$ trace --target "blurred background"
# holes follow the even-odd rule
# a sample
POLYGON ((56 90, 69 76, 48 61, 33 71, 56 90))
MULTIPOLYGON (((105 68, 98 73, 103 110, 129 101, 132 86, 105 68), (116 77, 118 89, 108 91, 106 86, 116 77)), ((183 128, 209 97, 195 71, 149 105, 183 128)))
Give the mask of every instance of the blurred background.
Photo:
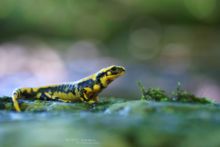
POLYGON ((113 0, 109 1, 105 0, 91 0, 87 1, 75 0, 40 0, 36 1, 32 0, 0 0, 0 95, 10 95, 14 88, 30 86, 38 86, 65 82, 74 81, 89 75, 99 70, 99 69, 113 64, 126 66, 127 70, 127 74, 123 77, 117 80, 106 90, 101 94, 104 96, 111 96, 137 99, 140 94, 136 82, 141 81, 147 87, 159 87, 168 91, 175 89, 177 82, 181 82, 183 87, 199 96, 205 96, 220 101, 220 66, 219 62, 220 56, 220 10, 219 8, 220 2, 216 0, 185 0, 181 1, 175 0, 169 0, 165 1, 161 0, 113 0))

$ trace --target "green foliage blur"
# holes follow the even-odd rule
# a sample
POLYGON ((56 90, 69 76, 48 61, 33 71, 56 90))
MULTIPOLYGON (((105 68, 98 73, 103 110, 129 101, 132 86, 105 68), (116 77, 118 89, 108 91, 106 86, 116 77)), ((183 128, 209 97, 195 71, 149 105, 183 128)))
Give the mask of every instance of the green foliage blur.
POLYGON ((185 0, 181 1, 175 0, 169 0, 165 1, 161 0, 138 0, 134 1, 130 0, 113 0, 109 1, 95 0, 86 1, 76 0, 40 0, 36 1, 32 0, 0 0, 0 21, 1 39, 24 33, 29 33, 37 35, 62 37, 85 38, 92 38, 104 41, 110 41, 119 35, 119 34, 128 32, 133 26, 139 25, 144 25, 149 22, 152 18, 164 24, 176 23, 187 24, 195 24, 218 25, 220 18, 218 7, 220 3, 216 0, 201 0, 197 1, 191 0, 185 0))

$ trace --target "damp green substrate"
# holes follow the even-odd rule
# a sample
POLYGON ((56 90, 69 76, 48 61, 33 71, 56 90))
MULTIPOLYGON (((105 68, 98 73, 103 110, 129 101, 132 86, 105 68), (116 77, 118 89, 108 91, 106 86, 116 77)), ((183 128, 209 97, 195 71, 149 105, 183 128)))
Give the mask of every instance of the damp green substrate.
POLYGON ((4 102, 8 104, 7 109, 0 111, 0 146, 74 146, 112 146, 116 147, 131 146, 192 146, 196 147, 207 146, 211 147, 220 145, 219 137, 220 135, 220 106, 217 104, 199 104, 191 103, 169 102, 158 102, 142 100, 125 100, 120 98, 102 99, 100 103, 94 106, 90 106, 82 103, 75 103, 77 104, 46 101, 21 101, 24 112, 20 113, 17 113, 10 109, 10 101, 5 97, 4 102))

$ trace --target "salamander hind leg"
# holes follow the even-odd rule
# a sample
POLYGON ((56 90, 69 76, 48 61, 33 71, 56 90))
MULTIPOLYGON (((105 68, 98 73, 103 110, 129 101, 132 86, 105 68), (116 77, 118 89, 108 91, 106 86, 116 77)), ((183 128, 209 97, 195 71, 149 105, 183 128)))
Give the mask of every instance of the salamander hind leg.
POLYGON ((37 98, 36 96, 37 92, 36 94, 36 89, 30 88, 18 88, 20 89, 16 89, 13 91, 12 98, 13 104, 16 111, 20 112, 21 111, 19 106, 18 99, 22 98, 26 98, 30 99, 33 98, 37 98))
POLYGON ((20 98, 21 98, 21 89, 17 89, 13 91, 12 98, 13 104, 16 111, 19 112, 21 111, 17 100, 20 98))

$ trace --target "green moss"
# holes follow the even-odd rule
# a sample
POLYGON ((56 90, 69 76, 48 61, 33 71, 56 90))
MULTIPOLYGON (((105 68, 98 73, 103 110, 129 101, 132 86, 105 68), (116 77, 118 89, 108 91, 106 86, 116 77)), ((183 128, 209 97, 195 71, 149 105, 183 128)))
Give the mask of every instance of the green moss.
POLYGON ((178 83, 176 90, 172 93, 173 99, 174 101, 183 102, 198 103, 205 103, 203 104, 209 103, 213 103, 210 99, 201 97, 198 97, 193 94, 190 93, 183 89, 182 90, 181 83, 178 83))
MULTIPOLYGON (((86 103, 68 103, 57 101, 53 101, 35 100, 28 100, 20 99, 19 101, 19 105, 22 111, 33 112, 52 111, 50 112, 57 111, 73 111, 71 112, 87 111, 96 112, 105 110, 107 107, 113 103, 119 102, 119 99, 113 98, 101 98, 99 103, 91 105, 86 103)), ((0 97, 0 110, 15 111, 13 105, 11 98, 12 97, 0 97)))
POLYGON ((168 101, 169 99, 169 97, 167 96, 165 91, 160 89, 161 88, 149 88, 144 94, 146 100, 150 100, 161 101, 168 101))
POLYGON ((13 108, 12 104, 12 100, 11 97, 5 96, 1 97, 0 98, 0 110, 12 110, 13 108))
POLYGON ((196 103, 203 103, 201 104, 213 103, 210 99, 201 97, 198 97, 193 94, 192 94, 181 88, 181 84, 179 82, 176 89, 172 92, 171 96, 168 96, 168 95, 165 91, 160 89, 161 88, 149 88, 146 90, 142 84, 140 83, 142 82, 138 82, 138 85, 140 89, 141 93, 142 94, 141 99, 157 101, 161 101, 176 102, 196 103))
POLYGON ((142 96, 141 94, 141 99, 144 100, 148 100, 163 101, 170 101, 170 99, 168 95, 165 93, 167 92, 159 88, 150 88, 146 90, 145 89, 145 88, 141 83, 139 80, 138 85, 139 86, 142 96))
POLYGON ((48 106, 46 102, 44 101, 39 100, 35 100, 35 101, 28 103, 32 105, 27 105, 27 103, 23 103, 21 106, 22 109, 25 108, 25 111, 31 111, 29 112, 36 111, 40 111, 38 112, 45 111, 46 107, 48 106))

